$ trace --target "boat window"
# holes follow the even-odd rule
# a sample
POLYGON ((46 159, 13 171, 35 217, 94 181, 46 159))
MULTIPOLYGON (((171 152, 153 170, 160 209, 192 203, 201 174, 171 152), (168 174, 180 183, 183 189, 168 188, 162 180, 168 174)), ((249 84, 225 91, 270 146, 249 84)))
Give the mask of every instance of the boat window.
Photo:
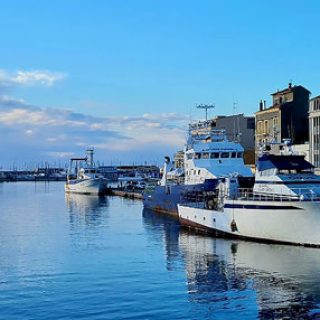
POLYGON ((211 159, 215 159, 219 158, 219 153, 218 152, 214 152, 210 154, 211 159))
POLYGON ((200 175, 200 170, 198 170, 198 175, 200 175))
POLYGON ((209 159, 209 153, 203 153, 202 155, 202 159, 209 159))
POLYGON ((221 158, 229 158, 229 152, 222 152, 221 154, 221 158))
POLYGON ((243 152, 238 152, 237 154, 237 158, 243 158, 243 152))
POLYGON ((195 153, 194 155, 194 159, 200 159, 201 157, 201 153, 195 153))
POLYGON ((231 154, 231 158, 236 158, 237 156, 237 152, 232 152, 231 154))
POLYGON ((193 153, 188 153, 187 156, 188 161, 189 160, 193 158, 193 153))

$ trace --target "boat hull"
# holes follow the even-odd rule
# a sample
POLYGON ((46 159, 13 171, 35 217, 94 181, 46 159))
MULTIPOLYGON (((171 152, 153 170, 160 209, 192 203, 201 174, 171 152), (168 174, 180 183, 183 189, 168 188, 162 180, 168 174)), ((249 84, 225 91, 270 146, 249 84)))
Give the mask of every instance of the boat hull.
POLYGON ((143 193, 143 204, 145 208, 155 211, 173 216, 178 218, 178 204, 181 200, 181 196, 186 193, 201 192, 207 190, 213 189, 216 185, 218 180, 212 181, 206 181, 202 184, 198 184, 192 185, 181 184, 166 186, 156 186, 152 193, 143 193))
POLYGON ((106 189, 106 180, 102 178, 95 178, 97 179, 92 179, 68 181, 65 185, 65 192, 69 193, 86 194, 90 194, 101 195, 105 193, 106 189))
POLYGON ((225 202, 224 211, 219 211, 178 205, 179 211, 179 219, 182 225, 201 231, 219 236, 242 238, 267 242, 273 242, 312 246, 320 246, 320 234, 319 230, 320 218, 320 202, 296 201, 284 201, 280 202, 258 201, 257 202, 236 200, 231 202, 230 200, 225 202))

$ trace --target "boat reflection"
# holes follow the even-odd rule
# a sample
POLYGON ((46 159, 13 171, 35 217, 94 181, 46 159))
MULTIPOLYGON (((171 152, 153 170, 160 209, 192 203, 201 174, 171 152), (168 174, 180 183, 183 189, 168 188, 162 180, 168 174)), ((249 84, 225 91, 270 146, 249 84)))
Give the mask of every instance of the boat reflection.
POLYGON ((252 311, 252 303, 256 303, 257 315, 260 319, 297 319, 313 318, 320 315, 317 311, 320 300, 320 289, 318 285, 320 278, 320 250, 296 247, 271 245, 240 241, 232 241, 224 239, 217 239, 194 235, 182 231, 179 236, 179 244, 185 260, 187 276, 188 290, 192 301, 197 302, 216 303, 224 300, 229 301, 234 292, 243 293, 242 298, 238 302, 238 309, 252 311))
POLYGON ((264 244, 251 242, 213 238, 197 235, 178 228, 173 224, 176 222, 169 223, 167 219, 152 212, 144 213, 143 215, 146 227, 153 231, 160 228, 170 266, 173 260, 182 259, 185 267, 189 300, 198 311, 196 306, 201 304, 202 311, 206 304, 206 314, 218 318, 226 315, 227 310, 232 312, 227 319, 237 318, 237 312, 241 312, 242 316, 249 318, 270 319, 320 319, 320 249, 264 244))
POLYGON ((106 213, 106 210, 102 209, 108 206, 108 201, 106 197, 102 197, 94 195, 70 194, 66 194, 65 197, 66 204, 70 215, 70 224, 72 225, 83 222, 87 225, 96 225, 100 224, 101 216, 106 213))
POLYGON ((146 208, 144 208, 142 213, 144 226, 147 231, 152 238, 157 242, 161 242, 161 239, 163 239, 164 243, 167 261, 167 270, 173 270, 175 262, 179 260, 178 258, 180 253, 179 244, 179 234, 180 226, 177 220, 173 219, 162 214, 158 213, 146 208))

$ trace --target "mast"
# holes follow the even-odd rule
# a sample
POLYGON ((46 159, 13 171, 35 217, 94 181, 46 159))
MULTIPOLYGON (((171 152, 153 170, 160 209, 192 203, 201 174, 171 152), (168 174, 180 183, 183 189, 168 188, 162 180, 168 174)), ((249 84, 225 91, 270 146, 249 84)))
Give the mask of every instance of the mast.
POLYGON ((213 105, 199 104, 201 105, 197 105, 196 108, 201 109, 205 109, 206 118, 206 122, 208 119, 208 109, 212 109, 215 108, 215 105, 211 104, 213 105))
POLYGON ((237 102, 233 102, 233 108, 234 124, 234 141, 237 141, 238 135, 237 121, 236 116, 236 108, 237 102))
POLYGON ((89 147, 86 151, 87 157, 87 163, 89 167, 90 167, 94 166, 93 157, 94 152, 94 148, 92 146, 90 149, 89 147))

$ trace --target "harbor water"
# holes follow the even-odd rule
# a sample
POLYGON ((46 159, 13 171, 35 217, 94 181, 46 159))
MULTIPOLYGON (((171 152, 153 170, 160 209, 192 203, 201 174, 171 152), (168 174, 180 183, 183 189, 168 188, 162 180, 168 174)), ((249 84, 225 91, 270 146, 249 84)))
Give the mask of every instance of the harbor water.
POLYGON ((207 237, 188 232, 180 228, 176 220, 143 209, 141 201, 112 197, 101 197, 65 194, 62 182, 18 182, 0 184, 0 319, 320 319, 320 249, 264 244, 207 237))

